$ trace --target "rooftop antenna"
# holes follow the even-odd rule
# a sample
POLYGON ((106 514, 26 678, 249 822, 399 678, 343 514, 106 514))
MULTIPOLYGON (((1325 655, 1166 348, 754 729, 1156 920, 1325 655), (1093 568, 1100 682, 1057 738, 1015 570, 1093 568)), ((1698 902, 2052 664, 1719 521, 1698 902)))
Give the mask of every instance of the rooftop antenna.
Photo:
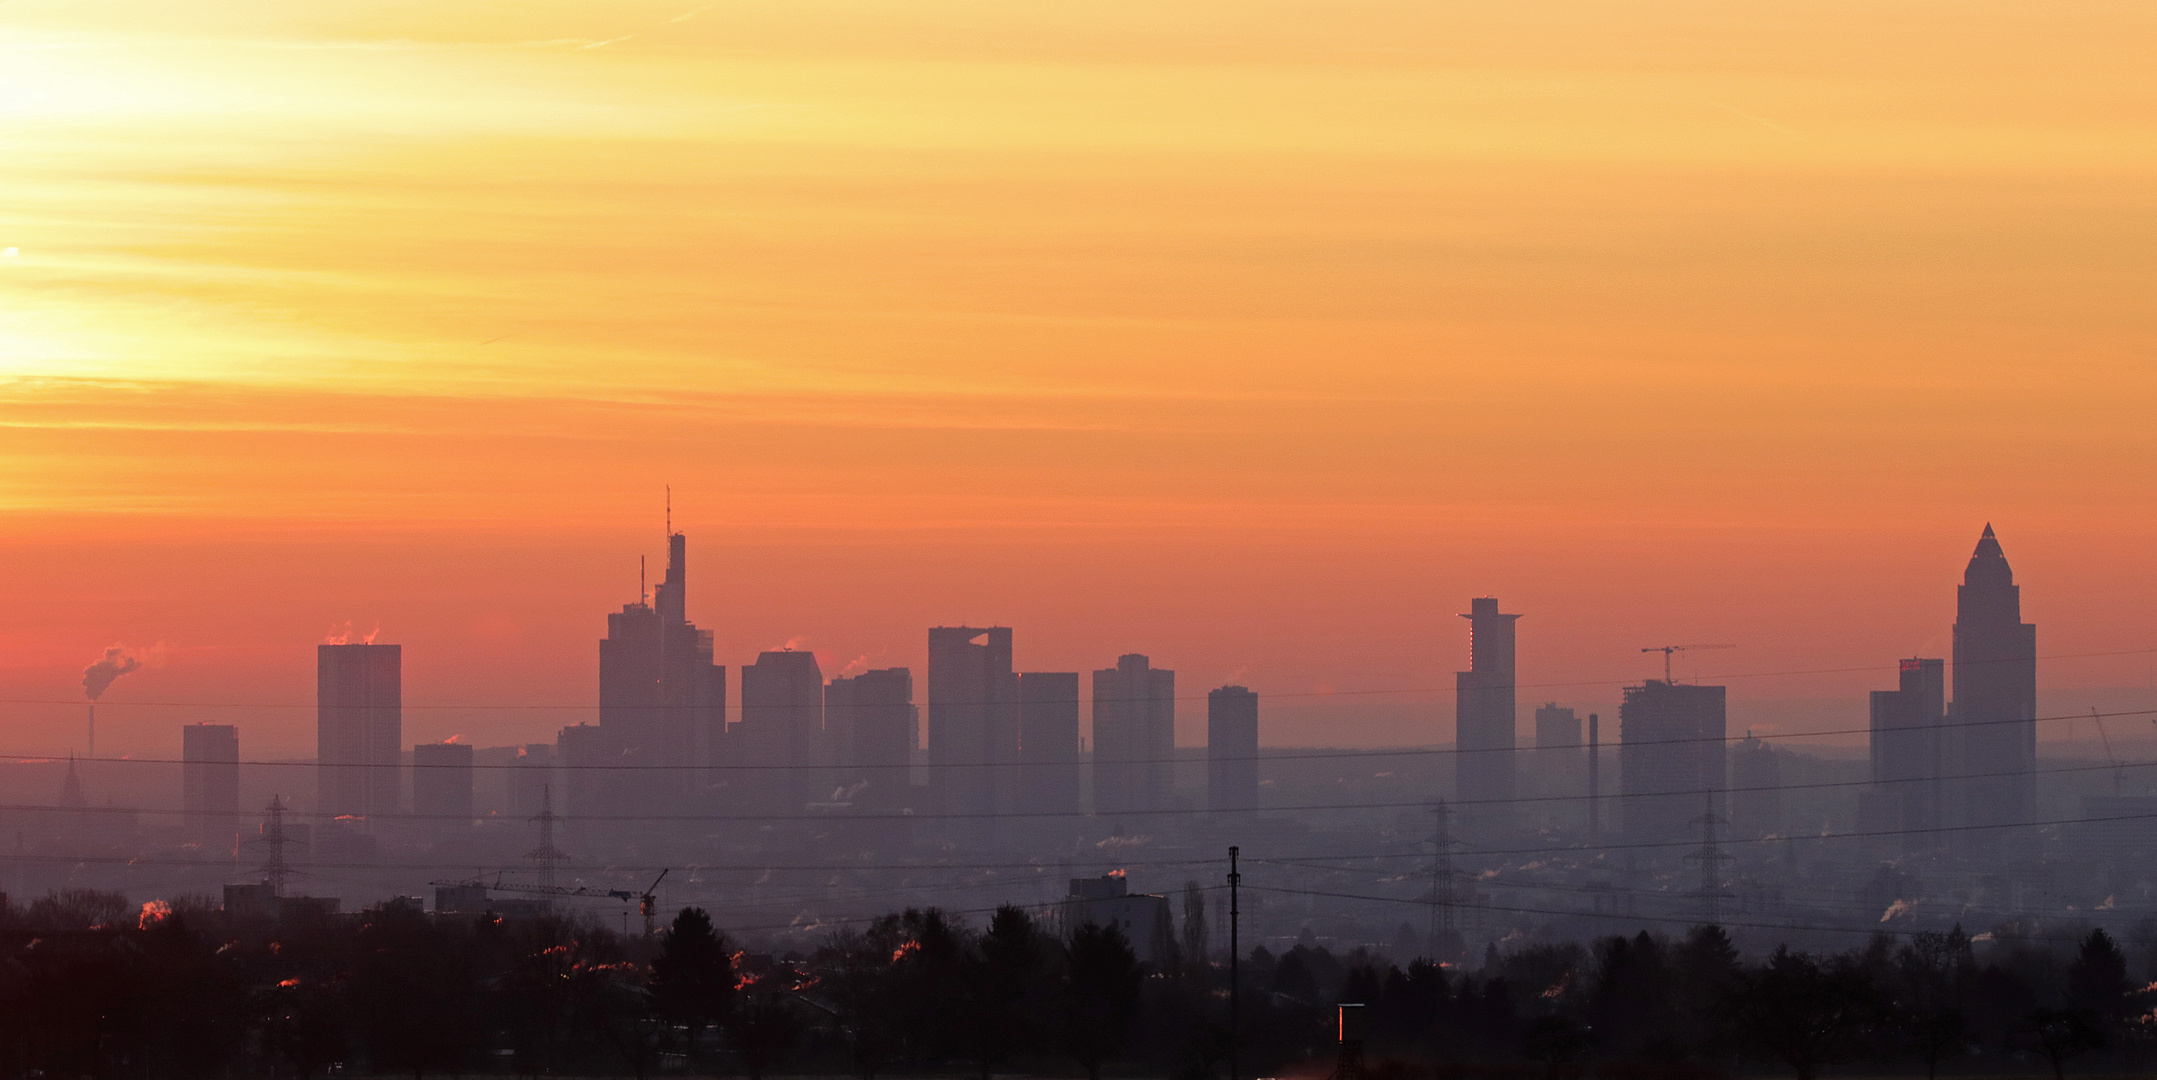
POLYGON ((665 502, 666 510, 666 531, 669 536, 672 536, 671 521, 671 485, 665 487, 666 498, 665 502))
POLYGON ((646 556, 640 555, 640 604, 648 602, 649 598, 649 593, 647 585, 646 556))

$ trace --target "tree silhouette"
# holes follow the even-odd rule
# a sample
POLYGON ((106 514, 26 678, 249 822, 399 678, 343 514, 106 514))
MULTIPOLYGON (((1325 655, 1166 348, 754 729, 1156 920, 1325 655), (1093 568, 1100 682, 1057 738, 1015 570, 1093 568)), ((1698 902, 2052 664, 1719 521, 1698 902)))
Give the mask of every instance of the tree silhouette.
POLYGON ((1203 886, 1198 881, 1188 881, 1184 888, 1183 902, 1182 945, 1183 960, 1188 969, 1201 972, 1208 969, 1210 954, 1209 930, 1205 908, 1205 894, 1203 886))
POLYGON ((1783 945, 1772 955, 1763 969, 1754 975, 1736 1003, 1743 1029, 1765 1050, 1792 1066, 1800 1080, 1812 1080, 1821 1066, 1854 1056, 1860 1047, 1859 1036, 1878 1013, 1872 992, 1854 966, 1844 963, 1823 965, 1808 954, 1793 952, 1783 945))
POLYGON ((1595 984, 1589 996, 1590 1024, 1602 1049, 1616 1057, 1630 1057, 1659 1046, 1668 1047, 1674 1040, 1674 1026, 1672 977, 1662 943, 1644 931, 1630 939, 1620 936, 1606 939, 1600 944, 1595 984))
POLYGON ((1965 1045, 1968 1022, 1963 1000, 1975 975, 1974 955, 1968 938, 1958 924, 1946 933, 1931 931, 1917 933, 1896 952, 1894 960, 1895 1004, 1902 1013, 1900 1024, 1910 1048, 1924 1062, 1928 1080, 1936 1076, 1940 1063, 1960 1053, 1965 1045))
POLYGON ((2028 1021, 2028 1028, 2035 1048, 2051 1065, 2055 1080, 2063 1080, 2063 1066, 2067 1059, 2104 1046, 2106 1041, 2095 1013, 2087 1008, 2040 1009, 2033 1012, 2028 1021))
POLYGON ((901 984, 894 970, 904 952, 909 938, 898 915, 886 915, 861 932, 843 931, 833 935, 815 956, 814 965, 822 979, 820 990, 833 1009, 839 1038, 846 1047, 857 1075, 866 1080, 873 1080, 900 1051, 903 1041, 899 1028, 905 1011, 900 1004, 901 984))
POLYGON ((170 914, 141 933, 135 1005, 130 1022, 131 1036, 146 1064, 157 1074, 195 1079, 220 1071, 238 1052, 244 1040, 245 998, 235 973, 213 944, 194 932, 189 920, 180 914, 170 914))
POLYGON ((2102 1022, 2116 1021, 2129 1010, 2131 984, 2128 978, 2126 957, 2115 941, 2102 929, 2093 929, 2080 945, 2076 958, 2068 967, 2066 1000, 2070 1008, 2083 1009, 2102 1022))
POLYGON ((744 988, 733 1009, 730 1028, 744 1071, 750 1080, 761 1080, 767 1070, 782 1058, 799 1037, 800 1025, 784 981, 792 973, 772 972, 761 976, 744 988))
POLYGON ((1674 1014, 1672 1018, 1679 1048, 1704 1060, 1722 1060, 1730 1050, 1730 1013, 1744 983, 1744 967, 1727 933, 1719 925, 1694 926, 1680 944, 1670 951, 1674 1014))
POLYGON ((264 1049, 273 1062, 305 1080, 346 1056, 348 1045, 343 1021, 345 1006, 334 989, 321 981, 297 977, 278 981, 263 992, 258 1009, 264 1049))
POLYGON ((1088 924, 1076 928, 1066 952, 1068 975, 1062 1041, 1066 1052, 1086 1070, 1089 1080, 1099 1080, 1102 1064, 1123 1052, 1128 1040, 1130 1022, 1139 1002, 1140 974, 1137 958, 1119 929, 1088 924))
POLYGON ((961 1018, 952 1005, 965 999, 970 965, 968 944, 963 927, 937 909, 907 910, 898 922, 907 937, 894 949, 893 976, 897 985, 897 1021, 908 1053, 918 1065, 931 1065, 961 1052, 961 1018))
POLYGON ((1039 1044, 1046 1010, 1044 997, 1050 946, 1024 911, 1012 905, 999 906, 978 945, 978 956, 970 966, 962 1009, 962 1037, 981 1080, 989 1080, 996 1067, 1039 1044))
POLYGON ((476 968, 451 931, 430 921, 414 906, 391 904, 368 910, 357 936, 358 956, 352 976, 352 999, 363 1039, 376 1068, 408 1072, 417 1080, 429 1069, 452 1069, 465 1063, 478 1044, 480 991, 476 968))
POLYGON ((684 1029, 692 1053, 701 1030, 724 1025, 736 989, 731 951, 723 936, 715 931, 707 913, 700 908, 684 908, 661 937, 660 950, 651 960, 649 986, 652 1009, 661 1020, 684 1029))
POLYGON ((1546 1080, 1559 1080, 1578 1071, 1576 1063, 1593 1047, 1592 1034, 1571 1019, 1561 1016, 1545 1016, 1529 1024, 1524 1035, 1524 1054, 1529 1060, 1542 1065, 1546 1080))

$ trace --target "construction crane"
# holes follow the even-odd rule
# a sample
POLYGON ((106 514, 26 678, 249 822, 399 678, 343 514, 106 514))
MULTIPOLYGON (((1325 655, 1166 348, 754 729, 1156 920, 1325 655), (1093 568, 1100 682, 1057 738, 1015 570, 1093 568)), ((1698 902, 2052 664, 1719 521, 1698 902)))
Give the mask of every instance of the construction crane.
POLYGON ((1640 651, 1644 653, 1653 652, 1663 652, 1665 665, 1665 682, 1670 683, 1674 681, 1672 677, 1672 655, 1679 651, 1731 649, 1738 647, 1732 644, 1693 644, 1689 645, 1671 645, 1651 647, 1643 647, 1640 651))
MULTIPOLYGON (((634 896, 639 902, 644 928, 644 935, 648 939, 655 935, 656 890, 671 868, 664 868, 645 890, 634 896)), ((609 894, 626 899, 630 897, 628 893, 617 891, 609 894)))
POLYGON ((512 893, 545 897, 550 899, 561 898, 611 899, 623 901, 638 900, 647 938, 655 933, 656 889, 671 870, 665 867, 656 878, 641 892, 619 889, 599 889, 588 887, 566 887, 542 884, 537 885, 505 883, 498 878, 492 884, 476 878, 460 881, 433 881, 430 885, 439 886, 483 888, 489 892, 512 893))

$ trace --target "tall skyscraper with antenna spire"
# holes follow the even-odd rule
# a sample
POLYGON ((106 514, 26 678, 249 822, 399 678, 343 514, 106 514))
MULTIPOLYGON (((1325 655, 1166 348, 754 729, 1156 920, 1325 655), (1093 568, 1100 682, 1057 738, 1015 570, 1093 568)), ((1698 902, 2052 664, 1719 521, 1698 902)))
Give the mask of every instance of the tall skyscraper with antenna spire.
POLYGON ((1991 525, 1987 524, 1966 569, 1964 582, 1958 589, 1957 616, 1953 633, 1953 699, 1950 730, 1959 746, 1959 806, 1962 822, 1974 827, 2022 825, 2036 819, 2036 626, 2022 621, 2020 590, 1991 525))
POLYGON ((621 785, 606 785, 622 792, 624 801, 680 800, 701 790, 707 777, 701 771, 718 764, 725 726, 725 667, 713 663, 714 649, 711 633, 700 629, 686 617, 686 536, 671 529, 670 507, 667 532, 668 560, 665 575, 651 595, 608 615, 608 635, 599 642, 600 678, 599 725, 618 754, 624 770, 621 785), (655 769, 649 776, 627 771, 640 768, 655 769))

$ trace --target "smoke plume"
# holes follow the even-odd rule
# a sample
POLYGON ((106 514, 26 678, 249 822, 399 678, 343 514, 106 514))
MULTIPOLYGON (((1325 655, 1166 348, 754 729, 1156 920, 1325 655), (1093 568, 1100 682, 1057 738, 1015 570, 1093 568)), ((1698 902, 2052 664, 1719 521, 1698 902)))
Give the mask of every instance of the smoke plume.
POLYGON ((353 622, 349 621, 333 626, 325 636, 324 643, 334 645, 345 645, 353 642, 356 637, 360 643, 372 645, 380 633, 379 623, 373 629, 363 634, 356 632, 353 622))
POLYGON ((117 678, 142 666, 140 661, 117 645, 106 649, 103 658, 95 662, 85 669, 83 683, 87 698, 93 701, 100 699, 102 695, 117 678))

